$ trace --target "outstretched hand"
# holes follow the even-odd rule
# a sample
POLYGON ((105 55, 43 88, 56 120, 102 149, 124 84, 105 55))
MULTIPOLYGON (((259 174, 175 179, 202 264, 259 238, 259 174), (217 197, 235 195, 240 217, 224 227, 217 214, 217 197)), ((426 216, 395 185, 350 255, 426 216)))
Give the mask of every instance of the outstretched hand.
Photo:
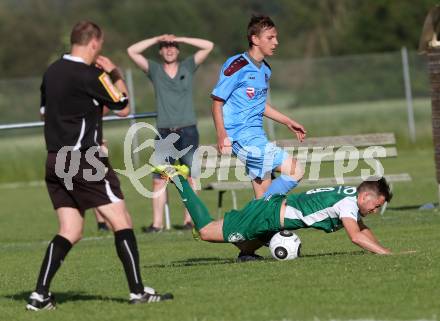
POLYGON ((291 121, 287 124, 286 125, 289 129, 290 131, 294 132, 299 142, 305 141, 304 140, 306 136, 306 131, 304 127, 300 124, 293 120, 289 120, 291 121))

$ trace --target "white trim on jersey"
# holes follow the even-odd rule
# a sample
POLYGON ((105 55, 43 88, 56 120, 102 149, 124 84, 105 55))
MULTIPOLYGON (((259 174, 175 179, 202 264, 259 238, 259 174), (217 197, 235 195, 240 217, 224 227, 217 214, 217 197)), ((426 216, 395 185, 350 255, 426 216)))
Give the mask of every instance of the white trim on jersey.
POLYGON ((286 207, 285 214, 284 218, 291 219, 303 220, 303 217, 302 212, 295 208, 287 205, 286 207))
POLYGON ((105 183, 106 192, 108 197, 112 203, 115 203, 121 201, 121 199, 119 198, 112 192, 109 181, 106 179, 104 179, 105 183))
POLYGON ((79 150, 81 146, 81 142, 84 137, 85 129, 85 118, 83 118, 79 137, 76 144, 75 145, 73 149, 74 151, 79 150))
POLYGON ((324 220, 330 217, 331 218, 338 218, 338 215, 334 207, 329 207, 316 212, 306 216, 301 219, 309 226, 313 225, 313 224, 324 220))
POLYGON ((356 196, 352 196, 350 197, 346 197, 333 205, 333 206, 336 210, 340 219, 345 218, 350 218, 357 221, 360 219, 359 214, 359 208, 357 204, 357 200, 356 196))
POLYGON ((75 62, 84 63, 84 64, 86 63, 83 58, 76 56, 74 56, 70 54, 64 54, 63 57, 63 59, 68 60, 75 62))
POLYGON ((288 206, 287 205, 285 214, 285 218, 292 219, 297 219, 302 221, 308 226, 310 226, 316 223, 324 220, 330 217, 331 218, 338 218, 336 211, 333 207, 329 207, 305 216, 303 216, 303 213, 299 210, 295 208, 288 206))
POLYGON ((350 218, 358 221, 358 209, 356 201, 356 197, 346 197, 336 203, 332 206, 304 216, 302 212, 295 208, 290 206, 286 206, 285 219, 297 219, 303 221, 307 226, 311 226, 316 223, 324 220, 328 218, 350 218))

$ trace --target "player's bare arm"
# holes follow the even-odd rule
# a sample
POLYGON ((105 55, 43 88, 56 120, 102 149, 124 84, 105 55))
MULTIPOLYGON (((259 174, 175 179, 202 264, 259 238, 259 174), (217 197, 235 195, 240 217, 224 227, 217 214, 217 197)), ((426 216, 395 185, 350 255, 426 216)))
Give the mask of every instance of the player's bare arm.
POLYGON ((232 152, 231 142, 228 136, 224 127, 224 123, 222 110, 224 103, 222 100, 213 99, 212 112, 217 134, 217 147, 219 152, 223 154, 231 154, 232 152))
POLYGON ((198 48, 201 49, 197 51, 194 56, 194 60, 196 65, 199 65, 204 62, 214 47, 214 43, 210 41, 204 39, 187 37, 174 37, 173 41, 190 45, 198 48))
POLYGON ((289 129, 291 131, 296 135, 297 139, 301 142, 303 141, 306 135, 306 131, 304 127, 300 124, 286 115, 280 112, 268 103, 266 103, 264 115, 265 116, 279 123, 286 125, 289 129))
POLYGON ((342 221, 347 234, 352 242, 362 248, 376 254, 384 255, 391 254, 390 250, 384 247, 376 240, 369 237, 368 234, 363 233, 359 225, 355 220, 348 218, 342 218, 342 221))
POLYGON ((371 230, 367 227, 361 219, 358 223, 360 230, 363 234, 372 240, 379 243, 379 242, 371 230))
POLYGON ((108 114, 110 110, 107 106, 103 106, 103 116, 107 115, 108 114))
MULTIPOLYGON (((117 75, 112 77, 118 79, 114 83, 115 87, 121 92, 128 96, 128 90, 124 80, 121 73, 115 64, 108 58, 104 56, 100 55, 97 58, 95 63, 97 67, 103 70, 112 76, 111 74, 115 74, 117 75)), ((115 112, 117 116, 124 117, 128 116, 130 112, 130 107, 128 103, 127 106, 122 109, 115 112)))

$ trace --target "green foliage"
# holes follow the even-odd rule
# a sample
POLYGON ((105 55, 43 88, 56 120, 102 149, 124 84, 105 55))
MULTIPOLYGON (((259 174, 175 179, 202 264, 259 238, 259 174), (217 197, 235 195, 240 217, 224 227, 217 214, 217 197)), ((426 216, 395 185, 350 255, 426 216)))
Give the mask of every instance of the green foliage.
MULTIPOLYGON (((400 52, 391 53, 323 58, 311 60, 285 61, 271 60, 273 75, 271 82, 272 96, 276 97, 276 93, 284 90, 292 92, 296 95, 296 105, 305 106, 314 106, 359 101, 371 101, 404 97, 402 65, 400 52)), ((412 80, 416 82, 422 80, 425 98, 428 94, 427 72, 418 64, 419 70, 413 69, 412 80)))
POLYGON ((69 35, 72 25, 79 20, 88 19, 95 21, 104 28, 106 36, 105 53, 120 63, 129 63, 125 50, 130 44, 141 39, 165 33, 208 38, 217 45, 212 57, 221 59, 227 56, 247 49, 246 28, 251 14, 266 14, 272 17, 278 28, 280 44, 277 57, 283 59, 399 50, 403 45, 413 50, 417 48, 418 40, 427 10, 438 2, 433 0, 414 1, 410 0, 396 1, 341 0, 337 1, 323 0, 302 1, 298 0, 279 0, 275 1, 255 0, 226 0, 222 1, 202 0, 176 1, 172 0, 154 1, 81 0, 71 1, 43 0, 25 0, 17 1, 8 0, 0 2, 0 35, 3 40, 0 52, 0 67, 2 71, 2 78, 35 75, 40 75, 51 61, 67 50, 69 35))
POLYGON ((414 49, 417 48, 422 27, 427 13, 431 7, 438 4, 438 1, 427 0, 417 1, 417 5, 414 1, 408 0, 399 1, 381 0, 379 1, 352 1, 354 10, 350 11, 346 20, 347 25, 347 29, 337 40, 339 48, 335 48, 337 54, 342 54, 364 52, 374 52, 391 51, 403 46, 414 49))

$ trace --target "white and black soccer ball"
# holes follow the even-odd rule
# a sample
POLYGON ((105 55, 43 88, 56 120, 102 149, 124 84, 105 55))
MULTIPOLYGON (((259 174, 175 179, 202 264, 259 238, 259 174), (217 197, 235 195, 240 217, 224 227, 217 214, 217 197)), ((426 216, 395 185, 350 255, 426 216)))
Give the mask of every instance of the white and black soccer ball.
POLYGON ((269 246, 270 251, 273 257, 278 260, 291 260, 296 258, 300 256, 301 245, 301 241, 299 237, 295 233, 285 230, 284 230, 277 233, 271 238, 269 246))

